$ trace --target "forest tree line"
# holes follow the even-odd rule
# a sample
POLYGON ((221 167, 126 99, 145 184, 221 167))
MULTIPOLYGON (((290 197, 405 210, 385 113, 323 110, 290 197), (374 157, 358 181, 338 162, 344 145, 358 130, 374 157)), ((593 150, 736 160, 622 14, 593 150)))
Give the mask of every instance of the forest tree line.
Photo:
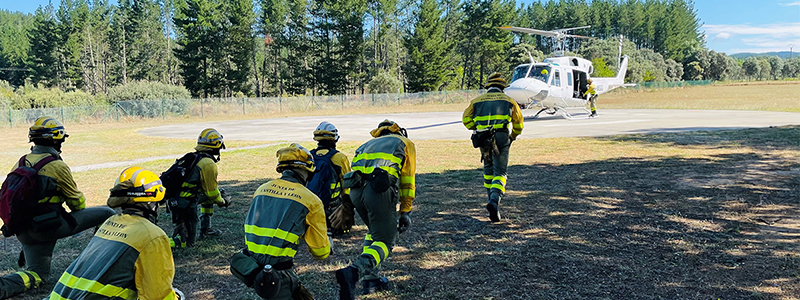
MULTIPOLYGON (((478 89, 489 74, 498 70, 509 76, 516 64, 529 62, 529 52, 539 61, 551 53, 553 39, 498 30, 502 26, 518 26, 547 30, 592 25, 574 33, 595 38, 567 40, 572 53, 594 61, 597 76, 614 76, 620 35, 624 36, 623 53, 631 57, 627 78, 631 82, 689 80, 776 79, 799 76, 800 59, 783 60, 777 57, 749 58, 742 61, 706 48, 693 2, 685 0, 555 0, 525 4, 510 0, 120 0, 113 5, 107 0, 62 0, 54 5, 40 6, 33 15, 0 10, 0 82, 0 99, 41 90, 79 93, 114 102, 134 92, 118 92, 136 83, 135 90, 152 89, 157 97, 162 88, 175 95, 190 94, 195 97, 323 95, 478 89)), ((42 107, 56 104, 30 97, 25 101, 16 101, 16 106, 42 107)))

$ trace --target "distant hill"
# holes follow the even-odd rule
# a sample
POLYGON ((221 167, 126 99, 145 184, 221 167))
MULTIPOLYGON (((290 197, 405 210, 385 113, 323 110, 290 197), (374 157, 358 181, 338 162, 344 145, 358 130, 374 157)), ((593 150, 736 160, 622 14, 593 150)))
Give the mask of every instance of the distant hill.
MULTIPOLYGON (((747 59, 745 58, 756 56, 754 57, 769 56, 777 56, 783 59, 788 59, 790 55, 790 51, 783 51, 782 52, 778 52, 756 53, 738 53, 730 55, 732 57, 738 59, 747 59)), ((795 51, 796 52, 792 52, 791 51, 792 57, 796 57, 800 54, 799 53, 795 51)))

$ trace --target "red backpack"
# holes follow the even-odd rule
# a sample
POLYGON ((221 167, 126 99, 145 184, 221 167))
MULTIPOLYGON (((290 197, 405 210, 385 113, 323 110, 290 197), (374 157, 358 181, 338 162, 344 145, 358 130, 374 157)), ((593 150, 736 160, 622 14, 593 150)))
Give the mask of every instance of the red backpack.
POLYGON ((34 215, 40 211, 41 206, 37 201, 45 194, 42 186, 42 180, 38 174, 39 170, 48 163, 57 159, 52 156, 48 156, 43 158, 32 167, 25 166, 26 156, 22 156, 19 161, 18 166, 15 170, 8 174, 0 189, 0 217, 4 223, 3 228, 3 235, 10 236, 30 226, 30 222, 34 215))

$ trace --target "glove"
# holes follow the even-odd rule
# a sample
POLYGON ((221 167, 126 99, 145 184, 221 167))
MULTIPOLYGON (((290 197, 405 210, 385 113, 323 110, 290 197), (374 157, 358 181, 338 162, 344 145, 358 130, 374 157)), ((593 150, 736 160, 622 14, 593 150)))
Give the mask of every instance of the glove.
POLYGON ((347 232, 353 227, 354 223, 354 219, 355 215, 354 208, 351 202, 347 201, 343 201, 333 212, 329 218, 330 219, 331 229, 336 230, 343 232, 347 232))
POLYGON ((410 212, 402 212, 399 219, 398 224, 398 232, 401 233, 407 231, 411 224, 410 212))
POLYGON ((231 199, 231 198, 223 188, 219 188, 221 197, 224 202, 217 205, 222 208, 226 208, 230 206, 232 202, 231 199))
POLYGON ((178 297, 177 296, 177 300, 182 300, 186 299, 184 295, 181 291, 176 288, 173 287, 173 290, 178 297))
POLYGON ((510 138, 510 142, 514 142, 515 141, 517 137, 515 136, 511 137, 510 138))

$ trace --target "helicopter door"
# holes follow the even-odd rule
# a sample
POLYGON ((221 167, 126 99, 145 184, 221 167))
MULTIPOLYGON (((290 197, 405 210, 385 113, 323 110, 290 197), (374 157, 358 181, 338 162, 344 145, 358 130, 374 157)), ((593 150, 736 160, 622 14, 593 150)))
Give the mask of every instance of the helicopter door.
POLYGON ((554 69, 553 75, 550 93, 551 96, 559 99, 563 99, 563 95, 564 96, 562 83, 561 74, 560 70, 556 69, 555 71, 554 69))

